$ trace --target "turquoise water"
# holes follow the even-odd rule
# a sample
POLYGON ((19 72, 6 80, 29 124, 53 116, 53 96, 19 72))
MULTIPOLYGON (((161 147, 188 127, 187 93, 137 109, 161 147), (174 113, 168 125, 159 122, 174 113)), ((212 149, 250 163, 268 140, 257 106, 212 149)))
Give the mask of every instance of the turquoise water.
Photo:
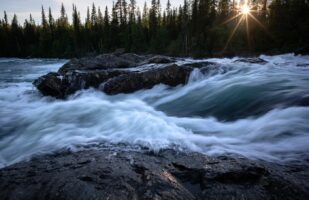
MULTIPOLYGON (((276 56, 260 56, 269 62, 265 65, 234 62, 238 58, 226 59, 210 59, 206 60, 218 63, 218 66, 205 75, 198 70, 193 70, 187 85, 171 88, 164 85, 158 85, 151 89, 139 91, 132 94, 121 94, 114 96, 108 96, 94 89, 81 91, 71 96, 66 100, 59 100, 49 97, 44 97, 30 84, 34 79, 50 71, 55 71, 64 64, 67 60, 17 59, 0 59, 0 166, 5 166, 15 162, 27 159, 34 155, 49 153, 64 148, 77 150, 83 145, 105 142, 114 143, 123 143, 146 147, 156 151, 166 148, 176 148, 180 150, 191 150, 200 152, 210 155, 219 155, 227 153, 236 153, 254 159, 260 159, 274 161, 308 160, 309 150, 309 67, 304 66, 309 63, 309 57, 287 54, 276 56)), ((186 59, 177 61, 181 63, 200 62, 205 60, 186 59)))

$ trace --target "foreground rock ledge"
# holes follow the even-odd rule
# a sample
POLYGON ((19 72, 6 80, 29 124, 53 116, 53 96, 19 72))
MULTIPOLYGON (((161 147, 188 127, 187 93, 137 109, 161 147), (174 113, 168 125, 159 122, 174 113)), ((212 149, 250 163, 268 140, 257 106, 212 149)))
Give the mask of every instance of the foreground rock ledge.
POLYGON ((157 154, 147 152, 112 150, 104 150, 87 150, 76 153, 65 152, 54 155, 38 157, 29 162, 22 162, 0 170, 0 199, 69 199, 75 200, 82 199, 164 199, 168 200, 173 199, 177 200, 204 199, 277 199, 309 199, 308 166, 285 166, 264 162, 255 162, 247 159, 234 156, 222 156, 217 158, 209 157, 196 153, 186 153, 167 150, 157 154))
MULTIPOLYGON (((81 89, 96 88, 107 94, 112 95, 123 93, 129 93, 144 89, 149 89, 158 84, 164 84, 173 87, 182 84, 186 84, 192 71, 197 68, 206 74, 211 69, 218 68, 219 64, 215 63, 198 61, 187 64, 177 62, 179 59, 163 56, 138 55, 127 53, 125 54, 103 54, 96 57, 76 59, 71 60, 60 68, 57 72, 49 73, 36 79, 33 83, 42 94, 46 96, 52 96, 58 98, 64 98, 71 94, 72 94, 81 89)), ((237 62, 242 62, 264 64, 267 62, 259 58, 238 59, 237 62)))

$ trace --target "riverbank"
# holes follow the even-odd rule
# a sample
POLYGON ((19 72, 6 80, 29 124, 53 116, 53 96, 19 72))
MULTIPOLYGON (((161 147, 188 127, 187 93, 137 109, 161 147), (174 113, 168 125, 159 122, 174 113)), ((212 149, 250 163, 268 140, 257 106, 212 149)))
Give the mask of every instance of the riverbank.
POLYGON ((157 153, 146 150, 131 150, 120 145, 118 146, 107 146, 95 149, 91 148, 79 152, 61 151, 52 155, 38 156, 27 162, 21 162, 0 170, 0 193, 2 199, 113 199, 173 199, 177 200, 202 199, 287 199, 293 200, 301 199, 305 200, 309 198, 309 176, 308 165, 292 164, 278 164, 262 161, 253 161, 237 155, 224 155, 217 157, 212 157, 197 153, 171 150, 163 150, 157 153))

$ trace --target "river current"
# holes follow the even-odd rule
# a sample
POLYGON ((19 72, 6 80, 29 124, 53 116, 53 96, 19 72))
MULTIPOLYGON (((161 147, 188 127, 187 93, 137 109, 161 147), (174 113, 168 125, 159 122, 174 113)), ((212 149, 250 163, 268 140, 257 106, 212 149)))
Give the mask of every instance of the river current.
POLYGON ((186 63, 208 61, 219 63, 220 67, 215 68, 205 75, 196 69, 192 72, 187 84, 173 88, 163 85, 158 85, 148 90, 143 90, 130 94, 122 94, 110 96, 94 89, 80 91, 65 100, 61 100, 50 97, 43 97, 31 83, 34 79, 51 71, 55 71, 68 61, 53 59, 0 59, 0 168, 19 161, 27 159, 35 155, 50 153, 65 148, 77 150, 84 145, 106 142, 113 144, 121 143, 143 147, 156 151, 167 148, 174 148, 184 151, 197 151, 208 155, 239 154, 252 159, 259 159, 278 162, 309 160, 309 56, 296 56, 292 54, 275 56, 260 56, 268 64, 251 64, 239 62, 234 62, 239 58, 232 58, 196 60, 188 59, 178 61, 186 63))

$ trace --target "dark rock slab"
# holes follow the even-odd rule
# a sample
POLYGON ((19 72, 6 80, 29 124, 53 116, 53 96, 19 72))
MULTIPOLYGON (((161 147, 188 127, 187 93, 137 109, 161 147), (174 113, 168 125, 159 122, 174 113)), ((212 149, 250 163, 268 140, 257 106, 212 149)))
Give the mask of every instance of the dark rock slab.
POLYGON ((181 67, 175 64, 171 64, 162 68, 154 69, 149 70, 137 73, 130 73, 121 75, 108 80, 104 85, 102 90, 107 94, 130 93, 142 89, 147 89, 151 88, 156 85, 162 83, 171 86, 176 86, 180 84, 185 84, 192 70, 192 68, 185 67, 181 67))
POLYGON ((175 64, 176 59, 164 56, 151 56, 131 54, 127 53, 128 54, 103 54, 99 56, 90 58, 73 59, 60 68, 57 73, 50 73, 39 78, 33 82, 34 86, 44 95, 59 98, 64 98, 77 91, 83 89, 87 89, 91 87, 98 88, 104 92, 111 95, 122 93, 129 93, 144 89, 149 89, 158 84, 165 84, 171 86, 175 86, 186 83, 191 72, 195 68, 199 68, 203 73, 207 73, 215 67, 219 67, 215 63, 207 62, 201 62, 179 65, 175 64))
POLYGON ((127 74, 129 72, 118 70, 102 70, 100 71, 75 71, 66 73, 64 77, 64 92, 65 96, 72 94, 79 90, 83 89, 87 89, 91 87, 96 88, 97 88, 104 82, 112 78, 123 74, 127 74))
POLYGON ((67 72, 64 76, 59 73, 49 73, 37 79, 33 83, 42 94, 48 96, 52 96, 58 98, 63 98, 78 91, 78 90, 87 89, 91 87, 98 88, 101 84, 109 79, 122 74, 126 74, 126 71, 116 70, 104 70, 99 71, 86 71, 88 72, 81 71, 77 71, 67 72))
POLYGON ((145 61, 148 57, 146 56, 142 56, 134 54, 130 54, 128 53, 126 54, 103 54, 96 57, 83 58, 79 59, 73 59, 60 68, 58 72, 61 74, 64 74, 70 71, 75 70, 98 70, 114 68, 127 68, 136 66, 141 62, 145 61))
POLYGON ((281 165, 272 163, 250 160, 236 156, 209 157, 198 153, 189 153, 166 150, 156 154, 146 151, 97 149, 95 150, 87 150, 75 153, 67 152, 46 156, 40 156, 28 162, 22 162, 0 170, 0 193, 1 199, 118 199, 173 199, 177 200, 204 199, 290 199, 308 200, 309 196, 308 177, 308 165, 281 165))
POLYGON ((43 95, 47 96, 60 97, 60 98, 64 97, 65 86, 63 83, 63 77, 58 73, 54 73, 52 72, 40 77, 33 82, 33 84, 43 95))
POLYGON ((309 67, 309 63, 300 63, 302 64, 297 64, 298 67, 309 67))
POLYGON ((305 46, 301 48, 298 48, 297 51, 296 49, 294 53, 297 55, 309 55, 309 46, 305 46))
POLYGON ((148 63, 161 64, 165 64, 175 62, 175 59, 170 57, 162 56, 153 56, 155 57, 151 57, 147 62, 148 63))
POLYGON ((243 58, 235 60, 234 62, 240 62, 254 64, 264 64, 268 63, 268 62, 262 59, 257 57, 252 57, 254 58, 243 58))

